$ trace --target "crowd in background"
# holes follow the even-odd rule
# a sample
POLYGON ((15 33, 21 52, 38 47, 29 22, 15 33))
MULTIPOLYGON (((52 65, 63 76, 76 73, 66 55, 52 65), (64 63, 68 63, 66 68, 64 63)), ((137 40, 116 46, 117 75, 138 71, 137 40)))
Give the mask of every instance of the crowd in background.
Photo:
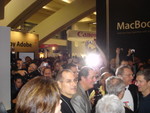
MULTIPOLYGON (((62 113, 122 113, 149 113, 150 109, 144 106, 149 103, 150 105, 150 75, 149 71, 150 67, 150 58, 146 61, 142 61, 138 58, 134 56, 134 52, 130 48, 126 55, 122 57, 120 55, 122 49, 118 48, 116 50, 116 57, 111 59, 108 66, 102 66, 98 69, 94 69, 86 65, 84 58, 74 57, 71 58, 67 57, 54 57, 38 59, 32 59, 28 56, 26 57, 24 62, 22 59, 15 59, 15 62, 11 62, 11 100, 12 110, 18 109, 16 111, 16 113, 29 113, 33 110, 29 109, 25 111, 20 112, 21 110, 22 107, 18 108, 20 105, 22 100, 21 96, 29 96, 29 94, 24 95, 29 86, 27 85, 33 85, 33 81, 34 83, 38 77, 44 77, 39 79, 43 79, 40 81, 50 83, 44 79, 50 79, 51 83, 56 82, 58 85, 56 88, 52 85, 57 93, 57 87, 58 87, 59 91, 58 90, 58 95, 57 106, 60 100, 62 100, 61 109, 62 113), (142 84, 141 75, 149 76, 146 80, 148 85, 141 90, 139 89, 143 87, 138 84, 142 84), (146 96, 148 101, 144 101, 143 90, 148 90, 149 92, 146 96), (70 84, 70 86, 63 84, 62 77, 64 80, 66 76, 66 83, 70 84), (132 90, 133 92, 134 98, 132 98, 132 90), (146 108, 145 112, 141 111, 146 108), (65 112, 64 108, 69 110, 66 111, 65 112), (131 92, 126 90, 128 88, 131 92), (18 98, 18 92, 20 96, 18 98), (26 89, 24 88, 26 85, 26 89), (19 109, 20 111, 17 111, 19 109)), ((42 104, 38 101, 40 107, 46 104, 41 102, 45 100, 39 100, 42 104)), ((33 113, 37 112, 37 106, 34 106, 34 110, 33 113)), ((45 91, 49 88, 45 86, 41 86, 45 91)), ((44 112, 47 113, 61 113, 58 109, 57 112, 44 112)), ((51 107, 48 109, 53 109, 53 105, 46 103, 51 107)), ((45 107, 39 109, 44 109, 49 110, 45 107)), ((27 102, 26 102, 26 104, 32 104, 27 102)), ((37 113, 43 113, 41 111, 37 113)), ((36 86, 33 87, 36 89, 36 86)))

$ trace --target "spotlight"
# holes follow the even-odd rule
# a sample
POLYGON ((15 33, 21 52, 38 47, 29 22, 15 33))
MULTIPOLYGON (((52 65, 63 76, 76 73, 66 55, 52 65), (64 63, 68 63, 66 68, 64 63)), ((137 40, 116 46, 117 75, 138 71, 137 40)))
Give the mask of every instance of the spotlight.
POLYGON ((87 55, 85 61, 86 65, 94 68, 98 67, 102 65, 102 61, 100 55, 99 55, 95 53, 91 53, 87 55))

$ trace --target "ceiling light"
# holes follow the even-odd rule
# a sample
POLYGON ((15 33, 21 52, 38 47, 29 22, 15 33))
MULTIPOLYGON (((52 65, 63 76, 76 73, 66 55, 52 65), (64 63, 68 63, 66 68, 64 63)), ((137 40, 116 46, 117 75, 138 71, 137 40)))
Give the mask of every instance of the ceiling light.
POLYGON ((74 1, 75 0, 61 0, 66 3, 70 3, 74 1))
POLYGON ((41 8, 49 10, 49 7, 45 6, 44 6, 41 8))
POLYGON ((95 12, 97 11, 93 12, 94 15, 98 14, 95 12))
POLYGON ((87 22, 92 21, 92 19, 88 17, 86 17, 82 19, 78 22, 87 22))

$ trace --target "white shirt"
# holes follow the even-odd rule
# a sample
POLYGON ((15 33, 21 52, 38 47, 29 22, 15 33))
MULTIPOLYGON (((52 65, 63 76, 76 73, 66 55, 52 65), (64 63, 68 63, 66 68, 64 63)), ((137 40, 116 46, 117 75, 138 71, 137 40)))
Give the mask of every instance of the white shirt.
POLYGON ((126 88, 123 98, 120 100, 123 102, 124 106, 128 107, 129 108, 133 111, 134 111, 134 107, 133 98, 130 91, 128 90, 129 86, 126 86, 126 88))

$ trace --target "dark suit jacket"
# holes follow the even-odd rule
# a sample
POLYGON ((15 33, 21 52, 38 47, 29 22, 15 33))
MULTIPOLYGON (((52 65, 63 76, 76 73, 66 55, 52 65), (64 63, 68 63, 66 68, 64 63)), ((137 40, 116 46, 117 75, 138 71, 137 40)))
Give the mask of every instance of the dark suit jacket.
POLYGON ((139 94, 137 86, 133 84, 129 85, 129 88, 128 88, 131 93, 132 97, 133 97, 134 107, 134 112, 138 112, 137 111, 139 107, 139 94))
POLYGON ((125 109, 125 113, 135 113, 133 111, 126 107, 124 107, 125 109))

